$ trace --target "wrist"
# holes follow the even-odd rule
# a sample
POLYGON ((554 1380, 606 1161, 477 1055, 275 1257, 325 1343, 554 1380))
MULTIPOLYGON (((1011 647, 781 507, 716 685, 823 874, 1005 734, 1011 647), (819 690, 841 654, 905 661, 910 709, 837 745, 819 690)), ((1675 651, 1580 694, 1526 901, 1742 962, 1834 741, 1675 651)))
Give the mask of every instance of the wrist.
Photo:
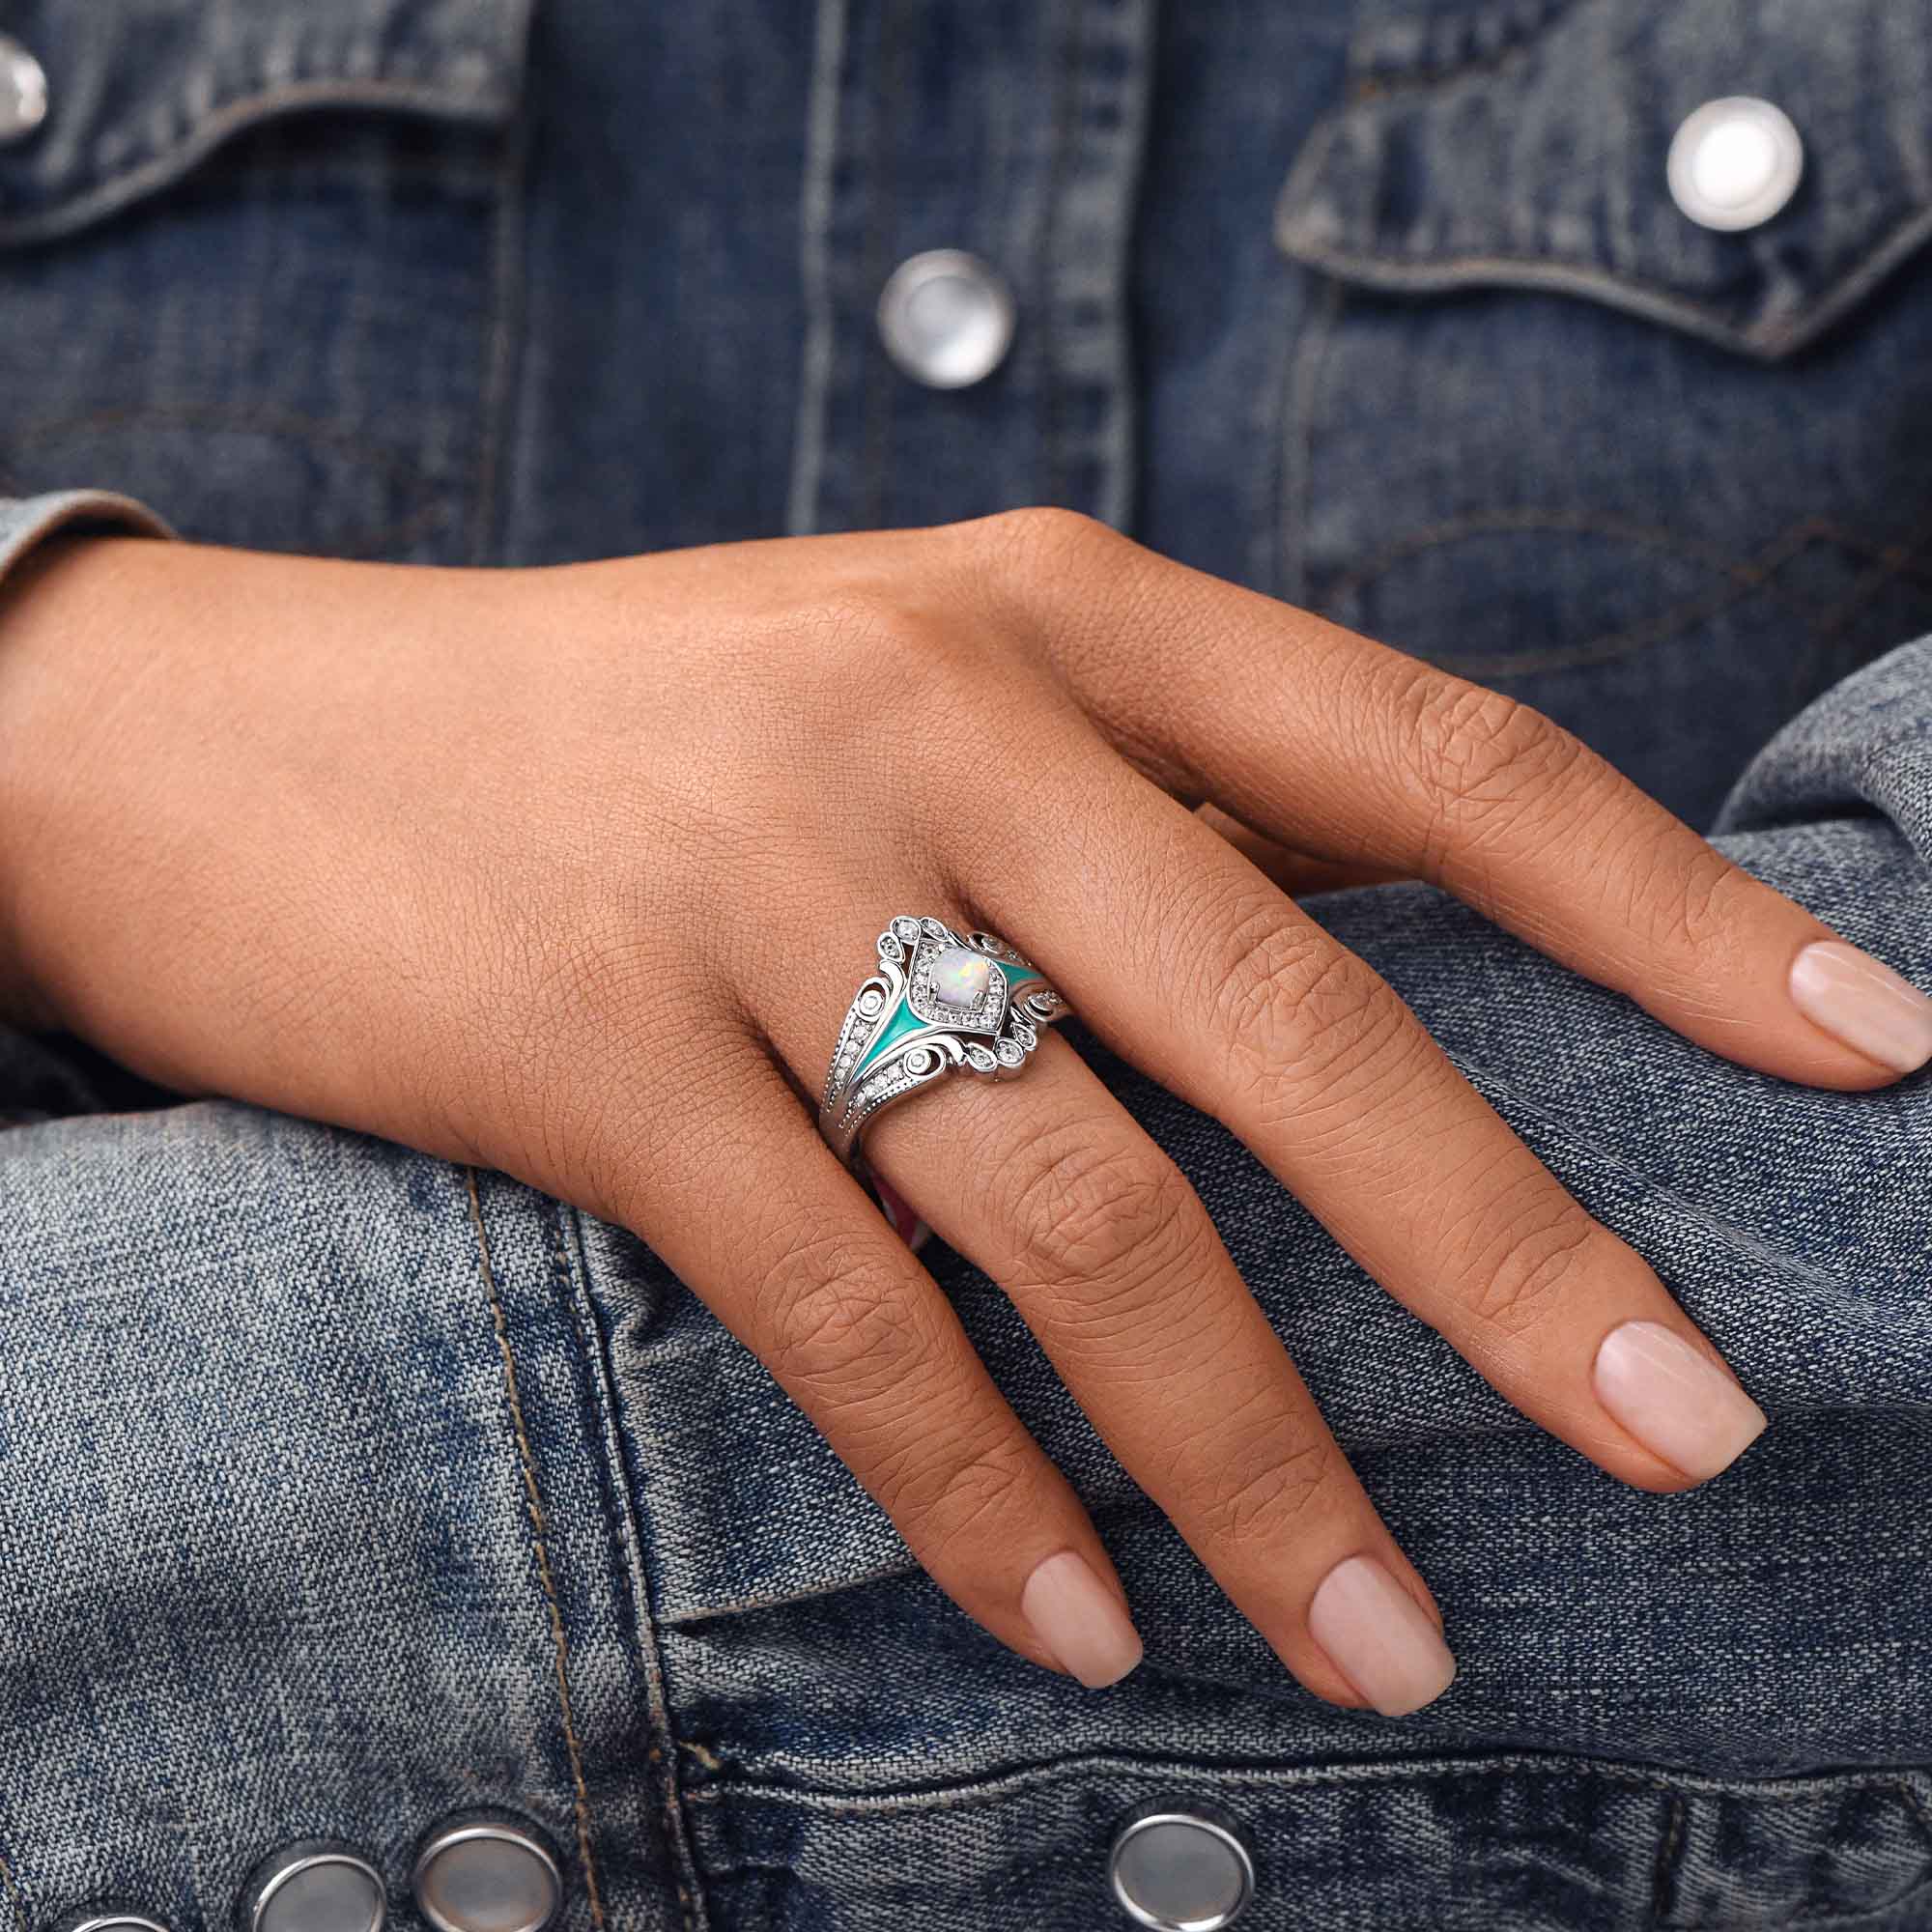
POLYGON ((60 999, 48 912, 66 898, 99 885, 75 838, 80 816, 74 810, 101 757, 99 742, 118 673, 117 658, 146 591, 143 568, 153 554, 175 549, 150 538, 61 533, 41 542, 0 583, 0 1019, 36 1032, 69 1025, 60 999))

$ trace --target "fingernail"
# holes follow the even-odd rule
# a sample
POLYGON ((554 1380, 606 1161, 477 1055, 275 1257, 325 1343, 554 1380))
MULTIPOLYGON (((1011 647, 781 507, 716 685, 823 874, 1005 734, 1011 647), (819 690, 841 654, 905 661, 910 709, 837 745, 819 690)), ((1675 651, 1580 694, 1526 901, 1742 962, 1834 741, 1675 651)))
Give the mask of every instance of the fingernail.
POLYGON ((1632 1321, 1610 1331, 1600 1347, 1594 1367, 1595 1391, 1606 1409, 1647 1448, 1695 1481, 1705 1481, 1729 1465, 1767 1426, 1768 1417, 1727 1372, 1671 1330, 1653 1321, 1632 1321))
POLYGON ((1882 962, 1848 943, 1829 941, 1810 944, 1798 953, 1788 978, 1792 1001, 1809 1019, 1852 1048, 1901 1073, 1914 1071, 1932 1058, 1932 1001, 1882 962))
POLYGON ((1355 1554, 1335 1566, 1318 1588, 1308 1614, 1312 1634, 1333 1664, 1382 1716, 1406 1716, 1437 1698, 1455 1678, 1456 1662, 1431 1617, 1376 1557, 1355 1554))
POLYGON ((1103 1584, 1080 1555, 1065 1549, 1037 1565, 1022 1591, 1022 1612, 1037 1636, 1062 1665, 1088 1688, 1102 1688, 1122 1679, 1142 1661, 1143 1645, 1131 1620, 1116 1595, 1103 1584))

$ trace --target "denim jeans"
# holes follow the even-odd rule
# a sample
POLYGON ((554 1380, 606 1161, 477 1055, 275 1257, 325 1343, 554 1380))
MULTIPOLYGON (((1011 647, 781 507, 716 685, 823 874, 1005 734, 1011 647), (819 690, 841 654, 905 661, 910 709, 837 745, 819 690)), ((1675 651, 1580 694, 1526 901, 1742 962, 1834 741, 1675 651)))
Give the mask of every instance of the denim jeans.
MULTIPOLYGON (((1556 1176, 1655 1265, 1773 1420, 1734 1468, 1684 1496, 1630 1492, 1530 1425, 1357 1268, 1234 1140, 1068 1026, 1068 1036, 1188 1175, 1386 1519, 1441 1602, 1461 1674, 1446 1697, 1401 1721, 1321 1704, 1292 1680, 1094 1436, 998 1289, 938 1242, 923 1253, 1013 1406, 1091 1506, 1148 1641, 1142 1669, 1097 1694, 1022 1662, 957 1612, 761 1368, 639 1239, 500 1178, 246 1106, 161 1094, 67 1037, 0 1037, 0 1930, 40 1932, 72 1905, 124 1897, 183 1932, 226 1926, 258 1857, 318 1835, 362 1847, 405 1925, 417 1834, 465 1805, 503 1805, 546 1832, 564 1862, 566 1932, 1063 1932, 1125 1923, 1108 1889, 1110 1833, 1140 1804, 1225 1812, 1255 1848, 1248 1932, 1932 1926, 1932 1084, 1821 1094, 1721 1064, 1418 885, 1310 902, 1395 987, 1556 1176)), ((1536 702, 1855 942, 1932 986, 1932 639, 1925 455, 1932 423, 1932 25, 1898 0, 725 0, 642 11, 610 0, 22 0, 0 23, 46 68, 48 121, 0 159, 0 563, 65 517, 211 541, 412 562, 509 564, 1059 502, 1536 702), (934 245, 975 250, 1011 286, 1019 326, 1002 367, 957 393, 920 389, 880 353, 872 307, 895 262, 934 245), (1701 101, 1745 91, 1783 105, 1805 139, 1805 180, 1776 219, 1734 235, 1688 224, 1663 183, 1670 130, 1701 101)))

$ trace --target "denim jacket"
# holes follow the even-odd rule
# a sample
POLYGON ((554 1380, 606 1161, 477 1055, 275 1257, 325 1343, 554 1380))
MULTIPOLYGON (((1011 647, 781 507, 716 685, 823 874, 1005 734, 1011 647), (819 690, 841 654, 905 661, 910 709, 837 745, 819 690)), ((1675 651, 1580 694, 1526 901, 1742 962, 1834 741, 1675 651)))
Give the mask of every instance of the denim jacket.
MULTIPOLYGON (((1932 15, 1920 0, 0 0, 0 51, 45 76, 45 118, 0 123, 0 570, 58 524, 396 562, 522 565, 756 536, 935 522, 1050 500, 1533 702, 1692 821, 1749 840, 1778 812, 1820 828, 1758 860, 1858 939, 1923 975, 1922 894, 1932 661, 1881 654, 1932 625, 1932 15), (881 343, 880 294, 901 262, 963 249, 1010 296, 1011 344, 981 380, 936 387, 881 343), (1766 220, 1714 228, 1674 197, 1666 157, 1694 109, 1740 96, 1780 108, 1803 146, 1796 191, 1766 220), (1770 765, 1752 753, 1836 686, 1770 765)), ((944 1254, 934 1264, 1013 1400, 1094 1505, 1150 1636, 1144 1671, 1095 1699, 1008 1658, 947 1605, 771 1381, 638 1242, 495 1178, 224 1103, 140 1111, 71 1043, 12 1041, 0 1176, 0 1932, 41 1932, 71 1906, 126 1897, 175 1932, 231 1924, 256 1859, 307 1837, 363 1845, 406 1924, 418 1833, 467 1804, 504 1804, 540 1826, 566 1875, 558 1923, 581 1928, 1122 1925, 1106 1852, 1124 1808, 1150 1798, 1239 1813, 1259 1865, 1248 1927, 1932 1925, 1932 1670, 1887 1617, 1932 1640, 1926 1533, 1900 1513, 1932 1477, 1918 1103, 1812 1095, 1791 1139, 1771 1084, 1693 1059, 1415 893, 1339 896, 1324 915, 1377 960, 1592 1210, 1635 1240, 1797 1433, 1694 1497, 1625 1497, 1515 1422, 1397 1314, 1361 1323, 1352 1266, 1223 1139, 1151 1092, 1135 1102, 1186 1162, 1372 1490, 1464 1627, 1498 1637, 1439 1708, 1396 1724, 1319 1706, 1280 1673, 1093 1439, 983 1277, 944 1254), (1636 1069, 1646 1117, 1590 1124, 1595 1095, 1636 1069), (1749 1570, 1752 1630, 1725 1625, 1721 1598, 1749 1570), (1896 1211, 1860 1213, 1855 1177, 1883 1177, 1896 1211), (1553 1048, 1521 1001, 1599 1044, 1553 1048), (1711 1150, 1744 1118, 1762 1132, 1729 1164, 1711 1150), (1543 1530, 1502 1526, 1506 1497, 1533 1499, 1543 1530), (1420 1397, 1398 1427, 1381 1377, 1420 1397)))

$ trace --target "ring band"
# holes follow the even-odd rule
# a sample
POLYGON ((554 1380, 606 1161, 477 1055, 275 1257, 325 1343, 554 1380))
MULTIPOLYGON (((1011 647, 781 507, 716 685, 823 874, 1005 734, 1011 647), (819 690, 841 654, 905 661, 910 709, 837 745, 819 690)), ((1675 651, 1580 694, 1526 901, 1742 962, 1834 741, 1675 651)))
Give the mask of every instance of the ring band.
POLYGON ((862 1132, 879 1111, 956 1068, 997 1081, 1022 1072, 1037 1042, 1039 1029, 1072 1010, 1033 963, 996 935, 977 930, 961 936, 935 917, 895 916, 877 939, 878 971, 862 983, 847 1009, 827 1073, 818 1117, 819 1131, 844 1163, 863 1173, 862 1132))

